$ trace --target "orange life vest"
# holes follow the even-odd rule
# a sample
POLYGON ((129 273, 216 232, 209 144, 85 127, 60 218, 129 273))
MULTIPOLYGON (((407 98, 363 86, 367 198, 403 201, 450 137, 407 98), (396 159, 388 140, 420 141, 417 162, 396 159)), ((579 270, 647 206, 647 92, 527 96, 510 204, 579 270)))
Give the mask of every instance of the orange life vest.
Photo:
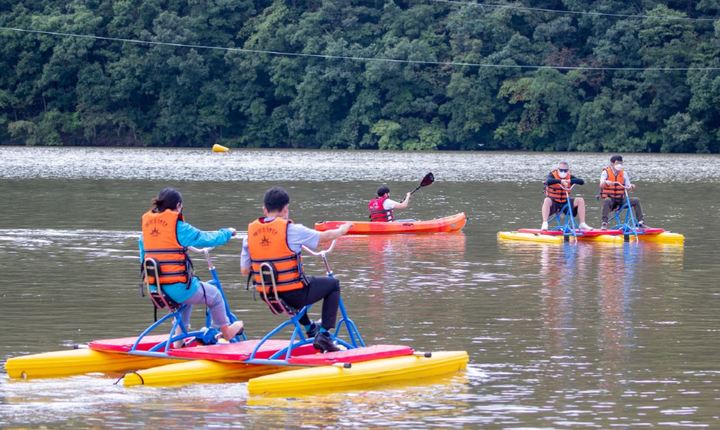
POLYGON ((607 181, 613 182, 617 182, 624 185, 611 184, 613 185, 608 185, 604 183, 601 186, 601 197, 604 198, 622 199, 625 195, 624 182, 624 175, 621 169, 616 175, 612 168, 608 166, 604 170, 607 174, 607 181))
POLYGON ((384 202, 388 199, 387 195, 373 198, 368 204, 368 209, 370 213, 370 220, 373 222, 390 222, 394 220, 394 215, 393 210, 388 210, 384 209, 384 202))
MULTIPOLYGON (((142 217, 142 227, 143 247, 146 259, 152 258, 157 261, 160 273, 160 285, 179 283, 190 284, 192 264, 185 247, 179 244, 177 237, 177 223, 184 218, 179 212, 168 209, 160 213, 151 211, 146 212, 142 217)), ((151 284, 155 284, 154 276, 147 280, 151 284)))
MULTIPOLYGON (((567 195, 571 194, 570 193, 570 189, 566 191, 560 183, 548 185, 545 186, 545 195, 550 198, 557 203, 565 203, 567 199, 567 195)), ((561 180, 564 178, 560 178, 558 169, 554 169, 551 173, 555 179, 561 180)), ((568 170, 568 174, 565 179, 571 180, 571 175, 568 170)))
POLYGON ((287 232, 291 221, 279 217, 267 222, 262 217, 248 225, 248 250, 251 261, 252 276, 253 284, 260 293, 269 294, 272 283, 268 277, 265 278, 265 292, 262 286, 263 276, 260 271, 262 263, 268 263, 272 266, 275 277, 277 293, 281 293, 300 289, 305 286, 305 279, 302 269, 302 260, 300 252, 296 253, 290 249, 287 240, 287 232))

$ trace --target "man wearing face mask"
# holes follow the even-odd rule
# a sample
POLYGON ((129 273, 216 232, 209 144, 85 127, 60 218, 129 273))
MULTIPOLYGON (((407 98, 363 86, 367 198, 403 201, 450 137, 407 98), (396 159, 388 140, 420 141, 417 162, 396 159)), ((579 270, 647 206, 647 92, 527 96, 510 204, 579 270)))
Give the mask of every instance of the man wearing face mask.
MULTIPOLYGON (((600 182, 600 194, 603 199, 602 216, 602 229, 607 229, 609 214, 622 206, 625 200, 625 189, 634 189, 635 187, 630 181, 629 175, 623 169, 623 159, 621 155, 613 155, 610 159, 610 165, 605 168, 602 172, 600 182)), ((639 228, 645 228, 643 211, 638 198, 634 197, 630 199, 630 204, 633 210, 639 228)))
POLYGON ((548 230, 548 217, 556 213, 560 213, 566 207, 568 198, 572 209, 572 216, 579 216, 580 224, 577 226, 582 230, 592 230, 592 227, 586 224, 585 219, 585 203, 583 197, 569 198, 570 190, 571 185, 584 185, 584 180, 570 174, 569 165, 566 161, 561 161, 558 165, 557 169, 551 171, 545 181, 545 197, 542 208, 542 223, 541 230, 548 230))

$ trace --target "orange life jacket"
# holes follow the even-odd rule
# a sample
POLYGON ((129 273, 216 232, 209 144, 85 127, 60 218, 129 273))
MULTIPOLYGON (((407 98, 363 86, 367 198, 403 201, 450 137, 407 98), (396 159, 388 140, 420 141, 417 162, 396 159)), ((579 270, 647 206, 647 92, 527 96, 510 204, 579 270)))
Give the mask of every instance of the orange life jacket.
POLYGON ((622 199, 625 195, 624 182, 624 175, 621 169, 616 175, 612 168, 608 166, 604 170, 607 174, 607 181, 613 182, 617 182, 624 185, 615 185, 617 184, 608 185, 604 183, 601 186, 601 197, 604 198, 622 199))
POLYGON ((248 250, 251 261, 252 276, 253 284, 260 293, 269 294, 272 283, 269 278, 265 276, 265 287, 264 292, 262 286, 263 276, 260 271, 262 263, 268 263, 272 266, 275 277, 277 293, 281 293, 300 289, 305 286, 305 279, 302 268, 301 252, 296 253, 290 249, 287 240, 287 232, 291 221, 279 217, 267 222, 262 218, 256 220, 248 225, 248 250))
MULTIPOLYGON (((545 186, 545 195, 550 198, 557 203, 565 203, 567 199, 567 195, 571 194, 570 193, 570 189, 566 191, 560 183, 548 185, 545 186)), ((560 180, 564 179, 559 176, 559 170, 555 168, 551 173, 554 178, 560 180)), ((571 180, 571 175, 568 170, 568 174, 565 179, 571 180)))
POLYGON ((370 220, 373 222, 390 222, 394 220, 394 215, 393 210, 388 210, 384 209, 384 202, 388 199, 387 195, 373 198, 368 204, 368 209, 370 213, 370 220))
MULTIPOLYGON (((178 212, 169 209, 160 213, 151 211, 146 212, 141 219, 144 254, 146 259, 152 258, 157 261, 160 273, 160 285, 179 283, 186 283, 189 287, 192 274, 192 263, 187 253, 187 249, 179 244, 177 237, 177 224, 184 217, 178 212)), ((148 283, 155 284, 155 278, 149 276, 148 283)))

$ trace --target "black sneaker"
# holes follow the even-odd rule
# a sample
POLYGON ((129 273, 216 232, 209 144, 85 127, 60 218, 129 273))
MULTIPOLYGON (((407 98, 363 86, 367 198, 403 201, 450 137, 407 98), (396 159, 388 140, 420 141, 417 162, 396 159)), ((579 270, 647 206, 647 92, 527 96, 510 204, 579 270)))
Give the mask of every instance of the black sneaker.
POLYGON ((320 328, 320 325, 316 322, 314 321, 310 323, 310 328, 306 330, 306 334, 307 338, 313 338, 317 335, 320 328))
POLYGON ((341 350, 333 342, 332 338, 328 332, 319 332, 315 337, 313 344, 313 347, 323 352, 323 353, 328 352, 333 352, 341 350))

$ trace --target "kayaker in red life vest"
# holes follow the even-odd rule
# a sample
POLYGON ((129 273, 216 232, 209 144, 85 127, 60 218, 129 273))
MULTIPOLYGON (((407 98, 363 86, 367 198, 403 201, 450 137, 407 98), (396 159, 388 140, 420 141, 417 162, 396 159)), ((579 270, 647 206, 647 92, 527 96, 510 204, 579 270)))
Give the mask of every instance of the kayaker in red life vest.
MULTIPOLYGON (((556 169, 550 172, 544 183, 546 197, 543 202, 542 209, 542 223, 541 230, 548 230, 548 220, 550 216, 556 213, 560 213, 566 206, 568 197, 571 191, 569 190, 572 185, 582 185, 586 182, 582 179, 574 176, 570 173, 569 164, 565 161, 561 161, 556 169)), ((586 224, 585 219, 585 200, 581 197, 569 198, 572 209, 573 216, 578 216, 580 221, 578 228, 582 230, 592 230, 592 227, 586 224)))
POLYGON ((394 210, 407 208, 409 204, 411 193, 407 192, 405 199, 401 202, 397 202, 389 198, 390 189, 384 185, 377 189, 377 197, 371 200, 368 204, 369 215, 372 222, 390 222, 394 221, 394 210))
POLYGON ((337 279, 325 276, 306 276, 303 269, 301 254, 303 245, 316 250, 320 244, 330 242, 347 233, 352 224, 347 222, 336 229, 320 232, 292 222, 289 218, 289 209, 290 197, 282 187, 272 187, 265 194, 263 200, 264 216, 250 223, 248 227, 248 236, 244 239, 241 256, 241 273, 246 276, 253 274, 253 284, 258 291, 263 289, 260 272, 260 264, 271 263, 277 272, 276 285, 279 297, 289 305, 299 310, 306 305, 323 300, 321 324, 311 321, 306 313, 299 321, 304 326, 308 337, 314 337, 313 347, 326 353, 340 350, 333 342, 330 332, 335 326, 340 296, 340 285, 337 279))
MULTIPOLYGON (((613 155, 610 159, 610 165, 603 169, 600 180, 600 195, 603 200, 602 213, 602 223, 601 228, 605 230, 608 226, 609 213, 621 207, 625 201, 625 189, 633 190, 636 186, 630 182, 629 175, 624 170, 623 163, 623 159, 621 155, 613 155)), ((636 218, 638 228, 648 228, 644 223, 644 216, 639 198, 631 197, 630 203, 636 218)))

